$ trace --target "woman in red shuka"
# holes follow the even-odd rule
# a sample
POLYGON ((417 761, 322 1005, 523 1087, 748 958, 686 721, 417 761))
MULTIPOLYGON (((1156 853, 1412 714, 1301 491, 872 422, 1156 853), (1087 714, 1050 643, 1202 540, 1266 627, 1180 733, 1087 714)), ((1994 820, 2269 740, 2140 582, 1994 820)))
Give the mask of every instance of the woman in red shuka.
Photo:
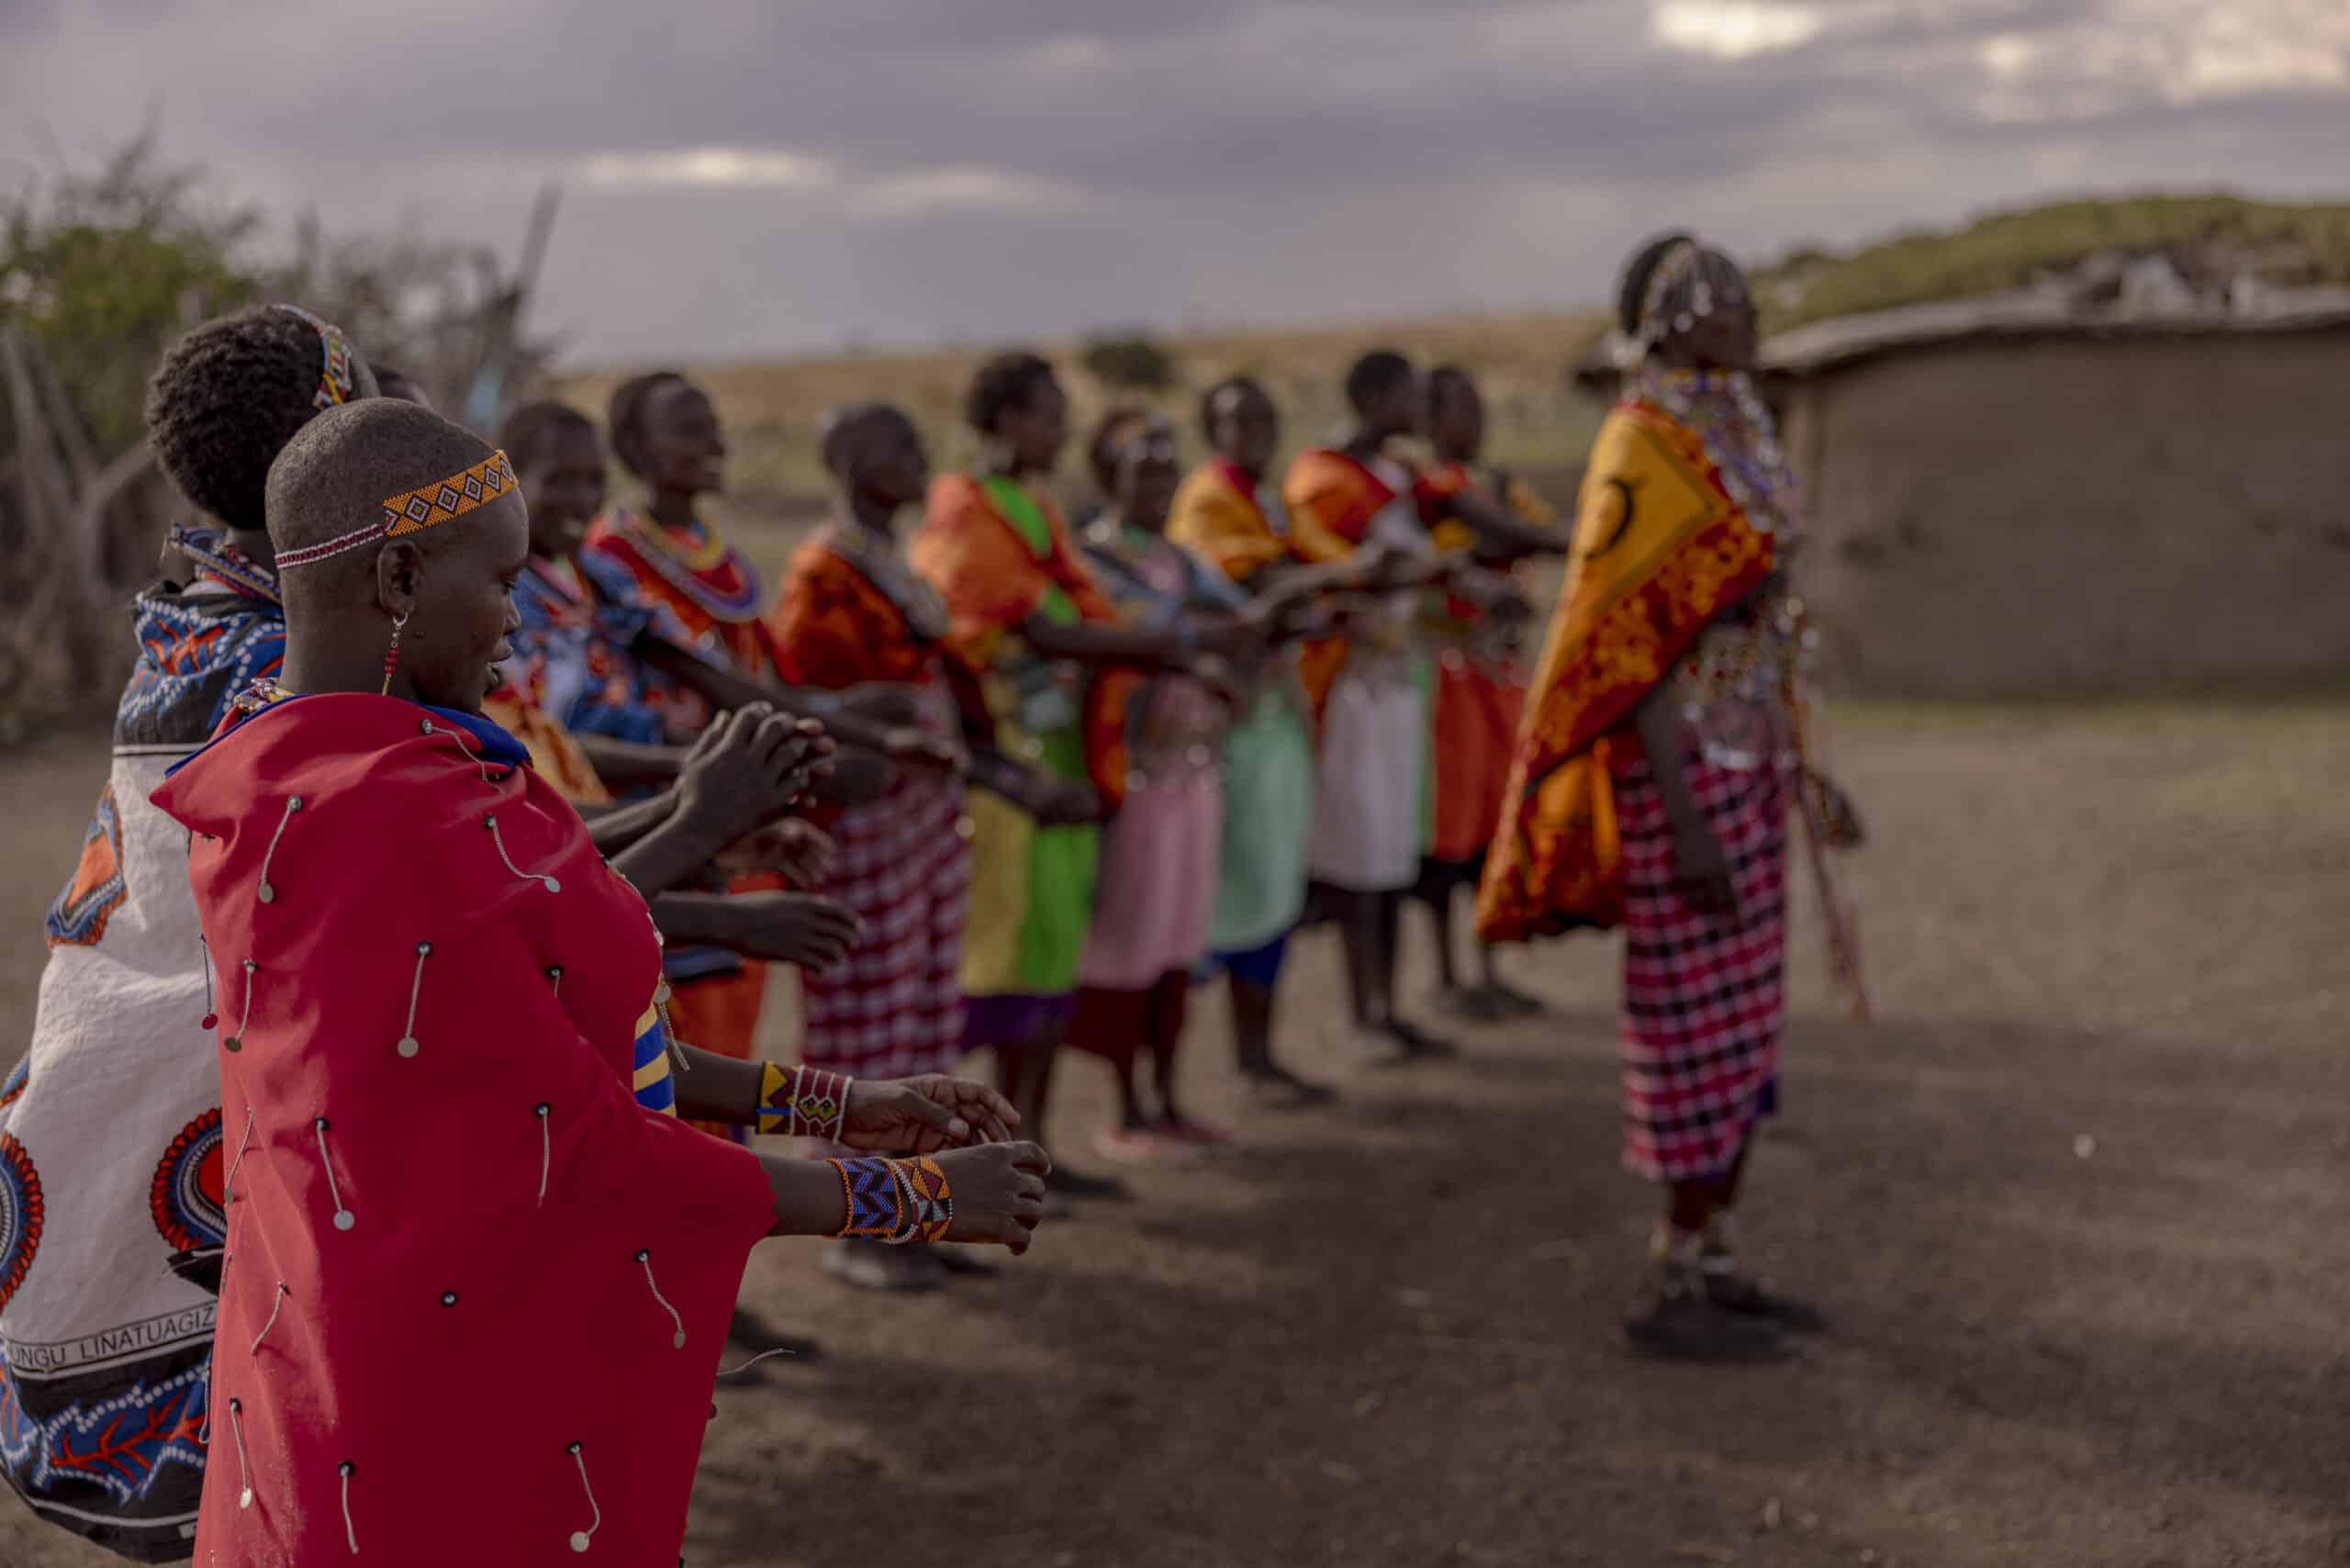
MULTIPOLYGON (((635 887, 599 857, 576 813, 525 764, 523 748, 477 712, 516 621, 509 591, 528 555, 527 513, 504 455, 418 407, 378 398, 322 413, 272 468, 267 508, 288 625, 282 686, 263 682, 153 798, 193 834, 190 874, 217 996, 229 1201, 197 1556, 218 1562, 563 1563, 580 1555, 629 1565, 676 1562, 721 1350, 748 1249, 764 1236, 840 1235, 997 1242, 1023 1251, 1042 1209, 1042 1152, 1005 1139, 1013 1117, 989 1091, 941 1078, 859 1085, 699 1055, 670 1092, 658 934, 635 887), (689 1129, 678 1110, 919 1157, 830 1162, 770 1159, 689 1129)), ((714 844, 621 859, 654 881, 714 844)))

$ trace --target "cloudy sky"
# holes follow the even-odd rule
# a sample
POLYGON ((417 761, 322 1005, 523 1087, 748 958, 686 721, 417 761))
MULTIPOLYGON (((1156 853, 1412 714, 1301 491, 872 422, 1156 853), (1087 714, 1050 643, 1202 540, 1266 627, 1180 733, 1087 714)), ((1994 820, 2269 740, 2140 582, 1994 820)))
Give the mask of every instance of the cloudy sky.
POLYGON ((734 355, 870 342, 1000 341, 1115 323, 1257 322, 1594 302, 1630 242, 1661 224, 1695 225, 1751 252, 1812 238, 1838 243, 2050 193, 2219 185, 2285 196, 2350 196, 2350 6, 2342 0, 411 0, 375 6, 212 0, 0 0, 0 178, 22 178, 51 144, 95 154, 152 106, 173 155, 209 164, 224 189, 287 209, 314 204, 330 223, 516 244, 532 190, 559 176, 566 196, 535 325, 561 332, 584 361, 734 355))

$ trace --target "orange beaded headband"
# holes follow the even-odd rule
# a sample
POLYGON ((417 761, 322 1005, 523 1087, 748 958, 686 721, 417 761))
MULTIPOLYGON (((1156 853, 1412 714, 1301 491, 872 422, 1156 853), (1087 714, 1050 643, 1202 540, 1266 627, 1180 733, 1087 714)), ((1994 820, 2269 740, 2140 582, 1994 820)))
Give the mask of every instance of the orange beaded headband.
POLYGON ((518 482, 506 453, 500 450, 454 476, 385 499, 381 520, 320 543, 278 554, 275 564, 279 570, 315 563, 380 540, 413 533, 455 520, 514 490, 518 482))

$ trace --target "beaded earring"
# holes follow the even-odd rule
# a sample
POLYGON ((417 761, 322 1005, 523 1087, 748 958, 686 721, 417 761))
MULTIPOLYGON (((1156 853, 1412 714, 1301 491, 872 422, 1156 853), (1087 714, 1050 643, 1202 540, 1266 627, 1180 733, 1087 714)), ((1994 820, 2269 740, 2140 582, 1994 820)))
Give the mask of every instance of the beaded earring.
POLYGON ((408 613, 405 612, 395 618, 393 632, 385 659, 383 682, 380 694, 387 696, 390 685, 399 659, 402 632, 408 619, 408 613))

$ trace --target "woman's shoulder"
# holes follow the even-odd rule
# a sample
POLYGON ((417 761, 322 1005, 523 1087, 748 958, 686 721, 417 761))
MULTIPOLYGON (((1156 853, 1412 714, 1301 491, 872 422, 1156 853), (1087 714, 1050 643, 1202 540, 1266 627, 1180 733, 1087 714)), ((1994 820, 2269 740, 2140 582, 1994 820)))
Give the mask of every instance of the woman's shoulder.
POLYGON ((1290 465, 1280 490, 1292 505, 1322 503, 1354 504, 1392 493, 1395 487, 1360 458, 1343 449, 1320 445, 1303 450, 1290 465))
POLYGON ((207 745, 172 768, 153 796, 157 805, 193 832, 224 838, 253 824, 274 825, 281 814, 309 813, 311 821, 354 811, 374 837, 429 833, 457 816, 464 804, 477 801, 528 756, 520 744, 484 720, 461 722, 456 716, 390 697, 352 692, 295 697, 264 685, 242 696, 229 721, 207 745))
POLYGON ((937 475, 933 478, 925 498, 923 523, 925 528, 959 521, 974 512, 988 510, 988 501, 979 479, 975 476, 958 471, 947 471, 937 475))
POLYGON ((1641 446, 1664 451, 1693 461, 1704 458, 1704 442, 1699 433, 1665 407, 1645 396, 1634 394, 1620 399, 1607 413, 1595 440, 1595 452, 1611 443, 1622 446, 1641 446))
POLYGON ((527 765, 522 745, 485 720, 361 693, 290 699, 248 716, 173 771, 152 797, 159 809, 197 835, 189 868, 197 906, 220 950, 249 951, 264 927, 281 950, 292 931, 314 952, 374 950, 387 928, 428 928, 453 941, 490 922, 565 918, 572 902, 544 895, 593 890, 600 862, 576 811, 527 765))
POLYGON ((627 558, 638 554, 631 538, 632 528, 631 514, 624 509, 616 508, 599 515, 591 524, 580 546, 579 558, 583 563, 589 558, 627 558))
POLYGON ((779 639, 808 635, 839 617, 859 622, 897 618, 896 607, 877 578, 879 564, 854 534, 828 522, 800 543, 789 558, 778 596, 774 628, 779 639))

